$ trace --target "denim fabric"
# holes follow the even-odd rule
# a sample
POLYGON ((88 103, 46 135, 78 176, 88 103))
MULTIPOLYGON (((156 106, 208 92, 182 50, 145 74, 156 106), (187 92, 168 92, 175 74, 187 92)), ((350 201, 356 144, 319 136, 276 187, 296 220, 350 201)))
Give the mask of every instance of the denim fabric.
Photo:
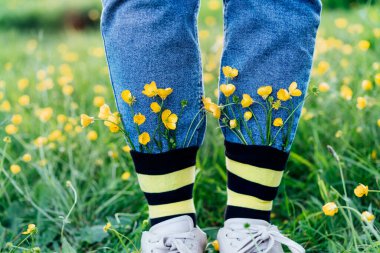
MULTIPOLYGON (((151 112, 149 106, 153 99, 148 98, 141 93, 145 84, 155 80, 159 88, 172 87, 174 91, 165 102, 168 108, 178 115, 181 110, 181 101, 185 99, 188 103, 178 123, 176 132, 178 148, 183 147, 183 142, 194 117, 196 123, 201 122, 198 126, 193 124, 194 138, 184 146, 199 146, 203 140, 205 123, 203 112, 198 113, 202 106, 201 99, 203 93, 201 67, 197 28, 198 0, 126 0, 103 0, 103 9, 101 26, 110 74, 118 109, 122 116, 124 127, 131 133, 134 144, 138 147, 138 136, 133 123, 130 108, 121 100, 120 93, 125 89, 129 89, 137 99, 135 106, 136 112, 140 112, 146 116, 148 120, 139 128, 152 134, 156 125, 157 116, 151 112)), ((236 93, 241 99, 242 93, 249 93, 257 102, 261 99, 257 94, 257 88, 264 85, 272 85, 274 96, 279 88, 286 88, 295 80, 304 95, 292 99, 292 104, 297 105, 306 94, 312 62, 316 34, 320 18, 321 4, 320 0, 224 0, 225 30, 225 41, 221 64, 223 66, 229 65, 239 70, 239 76, 231 82, 236 86, 236 93)), ((301 111, 301 106, 295 114, 288 145, 285 150, 289 150, 294 137, 301 111)), ((252 119, 248 124, 253 133, 255 144, 261 144, 257 126, 252 119)), ((253 105, 254 111, 261 125, 265 127, 265 117, 259 106, 253 105)), ((241 143, 229 129, 222 128, 227 141, 241 143)), ((278 117, 287 118, 286 110, 274 111, 273 118, 278 117)), ((280 134, 273 146, 283 150, 282 137, 280 134)), ((155 148, 153 152, 167 151, 169 146, 165 145, 163 151, 155 148)), ((226 83, 221 72, 220 83, 226 83)), ((248 139, 247 133, 242 127, 243 135, 248 139)), ((225 103, 223 94, 219 102, 225 103)), ((289 100, 282 105, 289 105, 289 100)), ((276 128, 272 127, 272 131, 276 132, 276 128)))

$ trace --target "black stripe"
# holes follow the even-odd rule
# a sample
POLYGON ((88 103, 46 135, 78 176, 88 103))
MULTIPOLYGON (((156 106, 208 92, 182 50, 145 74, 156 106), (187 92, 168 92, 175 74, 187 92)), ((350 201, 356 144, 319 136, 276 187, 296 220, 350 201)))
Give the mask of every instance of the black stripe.
POLYGON ((162 217, 150 219, 151 226, 155 225, 166 220, 167 220, 177 217, 186 215, 191 217, 193 221, 194 227, 196 226, 196 217, 195 213, 187 213, 185 214, 180 214, 169 216, 162 217))
POLYGON ((227 171, 228 178, 227 183, 229 189, 237 193, 253 196, 260 199, 269 201, 274 200, 277 194, 278 188, 279 187, 270 187, 266 186, 253 182, 249 181, 234 174, 229 171, 227 171))
POLYGON ((228 205, 226 209, 225 216, 225 220, 227 220, 231 218, 244 218, 259 219, 264 220, 268 222, 270 222, 270 211, 265 211, 240 207, 232 206, 228 205))
POLYGON ((155 193, 144 193, 149 205, 159 205, 173 203, 190 199, 192 199, 193 185, 194 184, 190 184, 188 185, 175 190, 165 192, 155 193))
POLYGON ((196 161, 196 156, 198 147, 189 147, 187 148, 171 150, 166 152, 155 154, 144 153, 133 151, 131 151, 131 155, 134 162, 135 168, 137 173, 145 174, 150 175, 161 175, 173 172, 190 167, 195 165, 196 161))
POLYGON ((289 155, 289 153, 280 150, 270 146, 252 145, 247 145, 225 141, 226 152, 225 153, 227 157, 235 161, 246 164, 259 167, 266 168, 278 171, 284 171, 289 155))

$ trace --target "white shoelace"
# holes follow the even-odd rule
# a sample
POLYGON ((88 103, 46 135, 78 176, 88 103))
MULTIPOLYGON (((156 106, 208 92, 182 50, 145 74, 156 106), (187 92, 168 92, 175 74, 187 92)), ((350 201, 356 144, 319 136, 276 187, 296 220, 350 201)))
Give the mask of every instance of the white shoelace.
POLYGON ((256 225, 251 228, 246 228, 239 230, 231 230, 226 236, 230 239, 236 239, 238 246, 238 253, 252 253, 256 252, 261 253, 267 253, 272 249, 276 242, 278 242, 289 247, 290 251, 293 253, 304 253, 305 251, 303 247, 297 243, 286 237, 281 234, 274 225, 264 226, 256 225), (263 243, 266 242, 267 246, 263 250, 263 243))
POLYGON ((155 248, 159 250, 169 250, 168 253, 192 253, 192 252, 185 243, 186 240, 192 240, 196 239, 194 234, 190 232, 185 232, 187 233, 181 233, 167 236, 159 237, 154 238, 149 240, 149 243, 151 243, 155 244, 155 248))

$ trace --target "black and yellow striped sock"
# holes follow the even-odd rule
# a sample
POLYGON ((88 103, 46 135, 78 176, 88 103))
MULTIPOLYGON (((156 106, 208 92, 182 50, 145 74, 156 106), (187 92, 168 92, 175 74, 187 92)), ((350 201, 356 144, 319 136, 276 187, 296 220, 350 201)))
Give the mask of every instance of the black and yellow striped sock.
POLYGON ((228 178, 227 193, 227 207, 225 215, 225 219, 236 218, 244 218, 261 219, 270 222, 270 215, 272 208, 273 201, 277 193, 288 157, 288 153, 269 146, 249 145, 244 145, 225 141, 226 151, 226 162, 228 178))
POLYGON ((149 213, 151 224, 154 225, 168 219, 183 215, 189 215, 196 225, 195 210, 193 199, 193 187, 195 179, 195 167, 197 147, 191 147, 189 148, 179 149, 157 154, 150 154, 131 151, 140 186, 148 202, 149 208, 149 213))

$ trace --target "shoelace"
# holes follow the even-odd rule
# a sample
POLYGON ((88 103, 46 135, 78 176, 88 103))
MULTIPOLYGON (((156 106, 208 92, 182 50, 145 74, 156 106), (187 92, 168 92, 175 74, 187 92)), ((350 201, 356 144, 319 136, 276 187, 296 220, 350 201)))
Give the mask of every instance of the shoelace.
POLYGON ((238 253, 255 253, 253 252, 266 253, 272 249, 276 241, 288 247, 292 253, 304 253, 305 249, 299 244, 284 236, 277 230, 275 226, 271 225, 267 227, 258 225, 251 228, 247 228, 239 230, 232 230, 226 235, 231 239, 236 239, 239 243, 239 249, 238 253), (268 243, 265 249, 262 248, 264 241, 268 243))
POLYGON ((155 244, 155 248, 159 250, 169 250, 168 253, 192 253, 192 252, 185 243, 186 240, 194 240, 196 236, 192 233, 186 232, 188 233, 181 233, 173 235, 166 236, 160 237, 156 237, 154 241, 152 238, 149 242, 155 244))

